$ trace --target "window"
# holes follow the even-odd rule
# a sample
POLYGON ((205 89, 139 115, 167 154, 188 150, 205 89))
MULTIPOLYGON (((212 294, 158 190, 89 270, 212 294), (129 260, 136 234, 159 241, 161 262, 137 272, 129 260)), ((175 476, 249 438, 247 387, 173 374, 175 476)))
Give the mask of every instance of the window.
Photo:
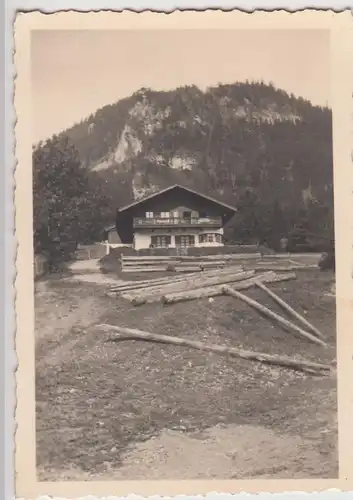
POLYGON ((177 248, 178 247, 187 247, 194 246, 195 244, 195 239, 194 235, 182 235, 178 236, 175 236, 175 240, 177 248))
POLYGON ((183 214, 183 218, 186 219, 191 219, 191 215, 192 215, 191 211, 184 211, 183 214))
POLYGON ((151 237, 151 243, 153 247, 161 248, 165 248, 169 246, 171 243, 171 236, 169 235, 155 235, 151 237))
POLYGON ((170 213, 168 212, 161 212, 161 218, 167 218, 167 220, 170 216, 170 213))
POLYGON ((214 243, 214 242, 218 243, 222 243, 222 235, 218 233, 205 233, 199 235, 199 243, 214 243))
POLYGON ((154 215, 153 212, 146 212, 146 218, 153 218, 154 215))

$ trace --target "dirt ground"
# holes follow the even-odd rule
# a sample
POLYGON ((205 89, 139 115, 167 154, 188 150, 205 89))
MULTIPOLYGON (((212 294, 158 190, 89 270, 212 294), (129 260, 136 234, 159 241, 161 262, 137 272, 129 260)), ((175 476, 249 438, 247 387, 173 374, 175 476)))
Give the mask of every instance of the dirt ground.
MULTIPOLYGON (((152 305, 135 308, 123 300, 106 296, 108 283, 99 284, 65 279, 51 279, 36 283, 36 395, 37 467, 39 480, 131 479, 290 478, 337 477, 336 381, 334 376, 316 377, 287 369, 244 360, 237 360, 186 348, 136 341, 114 342, 112 338, 96 330, 93 325, 103 322, 225 345, 329 363, 335 358, 335 299, 328 293, 333 279, 332 274, 315 271, 299 271, 297 280, 270 286, 322 331, 330 346, 327 350, 296 337, 234 298, 220 297, 211 302, 206 299, 172 306, 152 305)), ((245 293, 279 312, 275 304, 258 288, 245 293)))

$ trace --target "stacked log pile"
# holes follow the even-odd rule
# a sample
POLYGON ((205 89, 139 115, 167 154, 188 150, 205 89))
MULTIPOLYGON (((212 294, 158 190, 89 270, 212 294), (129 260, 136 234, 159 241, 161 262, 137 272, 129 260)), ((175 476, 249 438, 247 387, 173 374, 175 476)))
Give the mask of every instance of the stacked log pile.
MULTIPOLYGON (((130 289, 128 293, 120 293, 123 297, 129 300, 135 305, 161 300, 165 304, 218 295, 227 295, 243 301, 263 315, 274 321, 285 330, 320 346, 328 347, 321 332, 278 295, 271 291, 265 284, 293 279, 297 276, 291 272, 281 274, 270 271, 256 275, 255 270, 249 271, 239 270, 233 274, 218 276, 218 281, 216 275, 195 279, 192 275, 183 280, 170 282, 156 283, 152 286, 136 289, 130 289), (297 320, 301 325, 296 324, 255 300, 244 295, 240 290, 245 290, 255 285, 267 294, 291 316, 297 320)), ((173 337, 111 325, 98 325, 100 329, 114 334, 113 341, 126 340, 139 340, 176 345, 220 354, 268 364, 277 365, 317 375, 330 374, 334 366, 315 363, 307 360, 273 355, 266 353, 242 350, 226 346, 209 344, 198 342, 180 337, 173 337)))
POLYGON ((224 294, 222 286, 226 284, 233 284, 236 290, 245 290, 255 286, 257 282, 268 283, 291 280, 296 278, 295 273, 291 272, 291 268, 286 268, 286 272, 282 273, 276 273, 273 271, 266 271, 260 270, 259 274, 257 269, 249 269, 239 266, 230 266, 224 269, 208 270, 201 273, 192 273, 181 275, 173 275, 169 277, 159 278, 151 280, 131 281, 115 285, 110 288, 110 294, 120 296, 126 300, 130 301, 134 306, 138 306, 148 303, 160 302, 164 304, 170 304, 207 297, 212 297, 224 294))
POLYGON ((267 283, 290 280, 295 278, 294 271, 306 269, 317 268, 315 261, 316 256, 308 255, 297 255, 291 259, 286 254, 274 256, 263 256, 255 253, 249 254, 218 255, 203 257, 202 263, 198 257, 183 256, 177 257, 159 257, 155 256, 141 257, 122 257, 124 271, 135 272, 140 272, 157 270, 164 271, 174 266, 174 270, 183 270, 184 273, 171 273, 167 276, 150 280, 128 281, 112 286, 110 290, 110 294, 119 295, 130 302, 135 306, 153 302, 160 302, 167 304, 207 297, 213 297, 224 293, 222 286, 228 284, 234 284, 236 290, 245 290, 256 285, 256 282, 267 283), (304 263, 300 263, 300 259, 304 259, 304 263))
MULTIPOLYGON (((242 255, 234 266, 234 259, 228 259, 227 264, 224 268, 207 269, 202 272, 193 272, 186 274, 174 274, 166 277, 149 280, 133 281, 118 284, 112 287, 110 293, 120 296, 129 301, 136 307, 148 303, 159 302, 164 305, 204 298, 225 295, 244 302, 250 307, 256 310, 263 316, 267 317, 288 332, 323 347, 327 345, 321 332, 282 298, 267 287, 268 284, 296 279, 296 275, 293 270, 317 267, 314 262, 300 262, 297 256, 293 259, 278 257, 272 260, 266 257, 259 261, 257 257, 252 257, 252 263, 242 255), (282 316, 242 292, 252 287, 257 287, 273 299, 286 313, 287 317, 282 316), (290 320, 288 316, 296 320, 297 324, 290 320)), ((309 361, 251 351, 246 351, 227 346, 208 344, 179 337, 173 337, 111 325, 104 324, 97 327, 103 331, 113 333, 113 341, 126 340, 141 340, 182 346, 263 363, 278 365, 297 370, 317 375, 329 374, 335 368, 330 365, 325 365, 309 361)), ((215 258, 208 260, 218 262, 215 258)), ((182 262, 192 262, 193 258, 188 261, 182 262)))

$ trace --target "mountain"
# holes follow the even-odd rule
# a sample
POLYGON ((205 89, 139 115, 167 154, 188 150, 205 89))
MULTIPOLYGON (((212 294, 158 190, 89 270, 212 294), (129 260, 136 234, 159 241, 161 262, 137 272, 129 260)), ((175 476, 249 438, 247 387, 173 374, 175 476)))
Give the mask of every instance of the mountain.
POLYGON ((106 106, 63 133, 73 142, 83 163, 94 177, 103 183, 114 208, 175 183, 182 184, 236 205, 257 205, 263 211, 278 209, 284 213, 288 226, 309 207, 324 207, 322 213, 332 213, 333 197, 332 140, 332 118, 330 109, 314 106, 308 101, 261 82, 213 86, 204 92, 195 86, 184 87, 165 92, 143 89, 115 104, 106 106))

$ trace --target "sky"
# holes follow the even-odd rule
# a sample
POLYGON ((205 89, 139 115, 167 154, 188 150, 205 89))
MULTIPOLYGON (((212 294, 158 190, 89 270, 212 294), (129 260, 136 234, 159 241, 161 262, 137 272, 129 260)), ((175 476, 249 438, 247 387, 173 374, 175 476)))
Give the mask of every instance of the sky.
POLYGON ((286 91, 310 100, 313 104, 330 105, 329 92, 329 32, 322 30, 276 30, 118 30, 114 31, 98 30, 42 30, 32 32, 31 45, 31 73, 33 128, 33 143, 45 139, 70 127, 105 105, 114 103, 144 87, 160 90, 167 90, 186 85, 195 84, 202 89, 222 83, 231 83, 248 80, 262 80, 286 91))

